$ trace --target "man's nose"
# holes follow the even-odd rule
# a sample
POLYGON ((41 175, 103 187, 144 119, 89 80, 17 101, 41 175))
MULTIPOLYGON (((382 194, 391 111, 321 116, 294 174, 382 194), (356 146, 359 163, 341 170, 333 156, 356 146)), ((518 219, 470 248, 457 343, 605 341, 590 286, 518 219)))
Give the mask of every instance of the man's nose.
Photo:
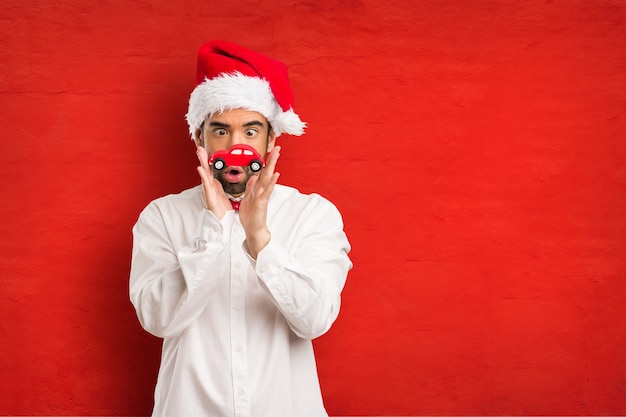
POLYGON ((237 132, 233 132, 232 136, 231 134, 230 146, 234 146, 233 145, 245 143, 245 138, 243 133, 237 132))

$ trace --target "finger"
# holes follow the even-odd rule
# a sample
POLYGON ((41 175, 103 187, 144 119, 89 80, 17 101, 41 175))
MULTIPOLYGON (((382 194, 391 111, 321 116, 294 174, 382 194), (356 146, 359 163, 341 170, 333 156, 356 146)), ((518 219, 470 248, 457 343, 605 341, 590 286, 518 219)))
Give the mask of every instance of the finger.
POLYGON ((210 186, 213 178, 212 174, 207 162, 207 159, 205 158, 206 152, 197 151, 197 155, 201 165, 196 168, 199 174, 205 187, 210 186))
POLYGON ((277 163, 280 153, 281 147, 277 145, 272 150, 269 155, 268 160, 266 166, 270 167, 272 172, 273 172, 277 163))
POLYGON ((207 172, 202 166, 198 166, 197 169, 198 172, 201 178, 203 184, 206 186, 209 184, 210 180, 209 174, 207 172))
POLYGON ((269 154, 266 159, 266 165, 260 175, 264 183, 269 183, 274 173, 278 159, 280 155, 280 146, 275 146, 269 154))
POLYGON ((268 170, 268 174, 270 174, 268 179, 268 183, 271 187, 269 191, 271 193, 274 185, 277 181, 280 174, 276 170, 276 166, 280 156, 281 147, 277 145, 272 150, 269 160, 270 170, 268 170))
POLYGON ((281 173, 275 172, 270 179, 270 180, 266 187, 265 187, 263 191, 264 193, 267 197, 269 200, 269 197, 273 191, 274 187, 276 184, 281 173))
POLYGON ((200 164, 197 168, 203 183, 206 188, 213 190, 217 187, 216 183, 220 185, 221 189, 221 184, 214 178, 212 170, 208 163, 208 155, 206 151, 203 147, 197 146, 197 156, 200 164))
POLYGON ((197 147, 197 151, 196 153, 201 166, 208 172, 210 172, 210 169, 208 163, 208 155, 206 151, 203 147, 199 146, 197 147))
POLYGON ((267 204, 275 186, 280 175, 279 173, 274 173, 270 176, 263 179, 258 176, 251 177, 247 186, 246 197, 253 205, 262 204, 267 204))

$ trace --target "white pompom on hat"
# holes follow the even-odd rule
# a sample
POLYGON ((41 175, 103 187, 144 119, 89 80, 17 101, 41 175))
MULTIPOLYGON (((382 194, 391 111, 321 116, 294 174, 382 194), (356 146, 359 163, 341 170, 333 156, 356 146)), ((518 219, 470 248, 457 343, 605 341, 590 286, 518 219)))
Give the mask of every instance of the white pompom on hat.
POLYGON ((229 42, 213 40, 206 43, 199 49, 197 62, 196 85, 190 96, 186 118, 192 138, 196 140, 196 132, 209 114, 240 108, 258 112, 267 118, 276 136, 284 133, 297 136, 302 135, 306 125, 293 110, 294 99, 288 78, 286 66, 281 62, 229 42))

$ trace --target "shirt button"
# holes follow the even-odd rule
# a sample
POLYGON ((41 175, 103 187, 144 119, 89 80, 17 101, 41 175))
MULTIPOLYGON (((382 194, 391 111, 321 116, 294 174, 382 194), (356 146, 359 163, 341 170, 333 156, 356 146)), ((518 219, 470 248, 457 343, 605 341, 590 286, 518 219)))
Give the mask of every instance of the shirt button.
POLYGON ((238 261, 234 263, 235 268, 240 269, 242 267, 242 263, 238 261))
POLYGON ((242 347, 239 345, 238 345, 235 350, 237 351, 235 352, 240 352, 242 351, 242 347))
POLYGON ((239 311, 241 307, 240 306, 239 304, 235 304, 234 306, 234 310, 237 311, 239 311))

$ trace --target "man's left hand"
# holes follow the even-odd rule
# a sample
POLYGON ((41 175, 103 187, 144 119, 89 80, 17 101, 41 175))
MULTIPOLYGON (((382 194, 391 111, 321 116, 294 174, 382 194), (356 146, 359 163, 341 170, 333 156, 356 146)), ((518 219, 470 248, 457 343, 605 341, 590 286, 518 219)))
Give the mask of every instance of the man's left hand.
POLYGON ((267 210, 270 197, 276 183, 280 174, 275 171, 276 164, 280 154, 280 146, 275 146, 269 154, 266 160, 266 165, 259 175, 252 176, 249 180, 246 189, 245 196, 242 201, 239 210, 240 221, 244 229, 246 236, 246 240, 245 244, 249 254, 252 258, 256 259, 259 252, 269 243, 271 236, 269 229, 267 227, 267 210))

